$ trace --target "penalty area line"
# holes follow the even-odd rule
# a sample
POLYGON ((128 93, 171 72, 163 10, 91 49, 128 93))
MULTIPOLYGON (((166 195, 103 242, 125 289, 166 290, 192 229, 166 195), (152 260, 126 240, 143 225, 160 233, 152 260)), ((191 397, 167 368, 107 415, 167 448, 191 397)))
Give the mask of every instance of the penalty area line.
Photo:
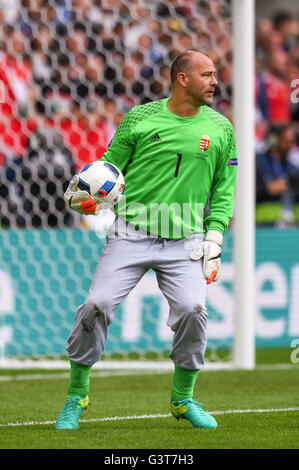
MULTIPOLYGON (((79 423, 105 422, 110 421, 133 420, 144 419, 148 419, 167 418, 173 416, 170 414, 153 414, 151 415, 146 415, 124 416, 107 417, 99 418, 81 419, 79 423)), ((299 407, 292 407, 288 408, 281 408, 259 409, 248 409, 240 410, 236 409, 228 410, 210 411, 209 414, 214 415, 238 414, 255 413, 269 413, 282 412, 299 411, 299 407)), ((27 426, 46 425, 50 425, 55 424, 56 421, 43 421, 45 422, 29 421, 31 422, 15 423, 6 423, 0 424, 0 427, 16 427, 27 426)))

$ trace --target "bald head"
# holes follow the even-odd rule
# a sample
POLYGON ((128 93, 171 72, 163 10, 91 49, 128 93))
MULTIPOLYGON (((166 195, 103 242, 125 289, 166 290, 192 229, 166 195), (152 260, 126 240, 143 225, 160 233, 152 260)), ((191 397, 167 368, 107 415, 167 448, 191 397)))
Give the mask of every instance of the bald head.
POLYGON ((171 66, 170 73, 172 87, 176 83, 178 73, 183 72, 190 74, 195 65, 200 65, 204 66, 206 64, 213 64, 212 60, 208 56, 208 55, 203 53, 199 51, 186 51, 176 57, 171 66))
POLYGON ((171 67, 172 97, 171 105, 175 102, 187 103, 187 102, 196 108, 202 105, 207 105, 212 104, 215 88, 218 84, 216 77, 216 70, 213 62, 209 56, 199 51, 188 50, 177 57, 174 61, 171 67))

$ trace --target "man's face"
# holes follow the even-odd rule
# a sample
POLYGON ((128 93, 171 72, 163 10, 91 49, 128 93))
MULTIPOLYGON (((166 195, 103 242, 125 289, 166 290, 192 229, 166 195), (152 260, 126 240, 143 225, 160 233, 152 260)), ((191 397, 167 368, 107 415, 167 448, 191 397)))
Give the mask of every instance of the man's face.
POLYGON ((295 134, 293 129, 292 128, 288 128, 288 129, 281 133, 277 146, 278 151, 282 154, 286 154, 291 148, 295 143, 295 134))
POLYGON ((203 105, 207 105, 211 104, 213 100, 213 96, 215 88, 218 84, 215 76, 216 74, 216 70, 212 61, 208 57, 203 55, 198 56, 193 58, 186 78, 186 92, 194 102, 197 106, 203 105))

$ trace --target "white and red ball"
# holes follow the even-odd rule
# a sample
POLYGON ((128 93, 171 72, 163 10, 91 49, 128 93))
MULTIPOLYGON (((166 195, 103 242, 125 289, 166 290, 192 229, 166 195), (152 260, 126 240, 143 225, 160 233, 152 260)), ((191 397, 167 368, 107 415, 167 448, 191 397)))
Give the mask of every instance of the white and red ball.
POLYGON ((124 177, 121 171, 114 165, 104 161, 100 160, 91 163, 86 166, 80 171, 78 189, 87 191, 95 200, 97 204, 113 205, 113 206, 117 204, 123 195, 125 184, 124 177))

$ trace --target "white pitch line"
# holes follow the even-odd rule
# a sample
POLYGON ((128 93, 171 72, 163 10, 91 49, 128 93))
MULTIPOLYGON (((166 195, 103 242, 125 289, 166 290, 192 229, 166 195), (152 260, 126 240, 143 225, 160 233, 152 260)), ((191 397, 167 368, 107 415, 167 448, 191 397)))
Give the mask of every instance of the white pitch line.
MULTIPOLYGON (((80 420, 80 423, 103 422, 112 421, 129 420, 148 419, 167 418, 173 416, 170 414, 153 414, 151 415, 146 415, 124 416, 107 417, 99 418, 84 419, 80 420)), ((299 411, 299 407, 293 407, 289 408, 285 408, 257 409, 233 410, 213 411, 209 412, 209 414, 214 415, 239 414, 252 413, 284 412, 295 411, 299 411)), ((25 426, 46 425, 55 424, 56 421, 47 421, 41 422, 29 421, 31 422, 15 423, 6 423, 0 424, 0 427, 18 427, 25 426)))
MULTIPOLYGON (((0 376, 0 382, 16 381, 37 380, 62 379, 69 379, 71 373, 67 372, 68 373, 59 373, 37 374, 30 374, 10 375, 6 375, 0 376)), ((165 374, 166 372, 162 370, 154 371, 156 370, 128 370, 120 371, 114 370, 116 371, 100 371, 92 372, 91 378, 110 377, 126 376, 139 375, 165 374)))
POLYGON ((241 413, 239 414, 246 413, 256 413, 275 412, 282 412, 295 411, 299 411, 299 407, 291 407, 289 408, 282 408, 278 409, 274 408, 266 409, 255 409, 237 410, 233 410, 215 411, 209 412, 210 414, 217 415, 232 414, 236 414, 241 413))
MULTIPOLYGON (((173 372, 173 364, 171 360, 154 361, 144 360, 123 360, 119 361, 113 360, 103 360, 93 365, 93 370, 101 371, 120 370, 149 370, 163 372, 173 372)), ((11 369, 17 370, 26 369, 62 370, 67 371, 70 369, 70 363, 66 360, 33 360, 27 359, 23 360, 8 358, 0 358, 0 370, 11 369)), ((229 372, 238 370, 232 362, 227 362, 223 361, 217 362, 211 362, 207 361, 203 370, 203 372, 218 371, 229 371, 229 372)), ((252 370, 269 370, 292 369, 298 369, 299 364, 287 363, 281 364, 272 364, 258 365, 252 370)))
MULTIPOLYGON (((130 370, 148 369, 157 370, 172 371, 174 367, 172 361, 152 361, 132 360, 116 361, 102 360, 93 365, 93 370, 121 370, 125 369, 130 370)), ((70 370, 70 363, 66 360, 34 360, 26 359, 22 361, 17 359, 3 358, 0 361, 0 369, 33 369, 56 370, 70 370)))
MULTIPOLYGON (((158 369, 152 368, 128 368, 124 367, 123 370, 118 370, 117 368, 109 370, 102 370, 96 369, 92 371, 92 378, 103 377, 122 376, 155 374, 163 374, 171 372, 169 369, 163 367, 158 369)), ((66 379, 69 379, 69 372, 57 372, 55 373, 45 373, 9 375, 0 375, 0 382, 32 380, 66 379)), ((261 370, 267 371, 268 370, 294 370, 298 371, 298 365, 297 367, 293 364, 276 364, 272 365, 260 365, 255 368, 256 371, 261 370)), ((209 368, 203 370, 203 372, 215 372, 221 370, 217 368, 213 369, 208 367, 209 368)), ((236 372, 236 369, 222 369, 231 372, 236 372)))

